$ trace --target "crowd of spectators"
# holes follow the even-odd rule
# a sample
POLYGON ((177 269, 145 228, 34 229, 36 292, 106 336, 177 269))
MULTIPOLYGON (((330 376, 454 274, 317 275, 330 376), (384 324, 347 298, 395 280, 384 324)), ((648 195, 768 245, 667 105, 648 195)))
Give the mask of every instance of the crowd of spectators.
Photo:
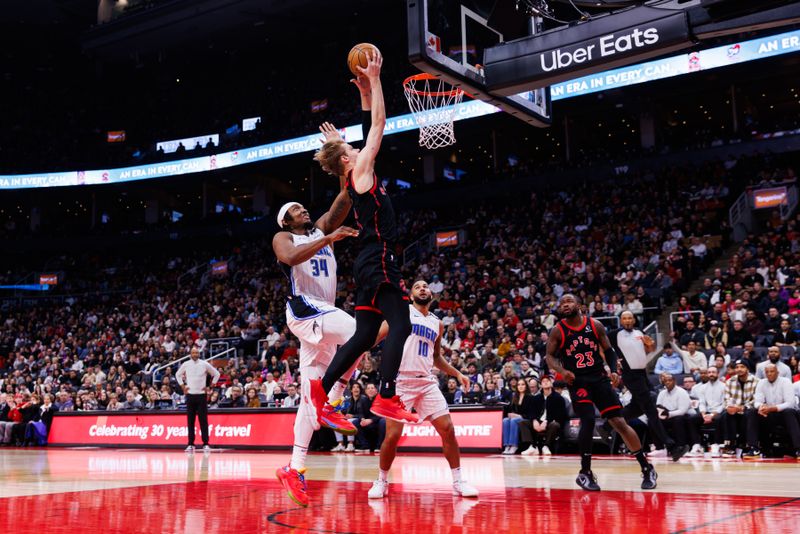
MULTIPOLYGON (((540 188, 510 200, 485 201, 477 205, 449 201, 442 209, 400 211, 401 242, 408 243, 438 228, 460 225, 465 240, 460 247, 438 249, 404 265, 404 277, 428 279, 435 299, 432 309, 446 325, 442 348, 447 359, 471 379, 469 391, 442 376, 440 386, 451 404, 513 405, 513 392, 563 391, 563 384, 550 382, 543 354, 557 299, 567 291, 581 296, 586 313, 615 327, 618 314, 628 309, 644 322, 683 292, 727 242, 725 210, 735 188, 753 167, 773 168, 768 158, 758 157, 692 167, 664 169, 608 183, 540 188), (708 239, 719 232, 721 239, 708 239)), ((209 352, 211 340, 220 339, 234 350, 218 362, 222 377, 210 396, 210 408, 292 407, 298 403, 298 343, 285 326, 284 304, 287 288, 266 240, 228 241, 227 248, 175 248, 168 254, 144 251, 129 258, 93 259, 92 278, 72 282, 85 290, 97 289, 96 295, 5 310, 0 325, 0 392, 0 419, 17 423, 16 431, 0 434, 7 443, 36 440, 26 423, 49 420, 33 408, 50 396, 54 411, 182 409, 184 401, 174 375, 177 365, 164 365, 187 354, 192 345, 209 352), (214 258, 228 258, 229 272, 224 276, 198 275, 178 283, 188 267, 214 258), (11 407, 28 405, 27 411, 20 410, 9 420, 11 407)), ((353 245, 345 241, 336 249, 340 267, 339 306, 352 312, 355 286, 350 276, 353 245)), ((541 450, 550 450, 564 422, 542 421, 518 430, 522 439, 538 440, 541 450)), ((367 400, 379 379, 380 348, 363 362, 355 378, 359 395, 367 400)), ((351 416, 369 420, 362 402, 355 402, 351 416)), ((513 412, 529 422, 530 405, 513 412)))
MULTIPOLYGON (((766 231, 746 237, 730 257, 727 268, 717 268, 695 293, 681 296, 670 342, 656 362, 654 372, 670 392, 677 380, 690 393, 671 400, 664 417, 680 442, 700 448, 700 429, 705 426, 713 427, 712 454, 733 455, 738 444, 746 457, 758 458, 764 449, 772 449, 771 433, 777 428, 784 427, 794 452, 800 448, 796 397, 800 395, 800 373, 796 351, 800 326, 800 234, 797 230, 800 218, 781 219, 776 213, 766 220, 766 231)), ((796 176, 790 167, 759 173, 754 185, 796 184, 796 176)))

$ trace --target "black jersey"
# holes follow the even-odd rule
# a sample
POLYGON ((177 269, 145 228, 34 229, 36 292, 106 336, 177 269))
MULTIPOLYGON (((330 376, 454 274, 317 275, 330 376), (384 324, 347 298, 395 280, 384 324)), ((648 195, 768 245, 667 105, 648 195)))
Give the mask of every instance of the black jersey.
POLYGON ((352 202, 352 208, 357 224, 359 232, 358 242, 362 247, 369 244, 387 245, 390 250, 396 242, 398 237, 394 210, 390 198, 374 173, 373 174, 373 185, 369 190, 361 194, 357 193, 353 186, 352 171, 349 172, 347 182, 347 189, 352 202))
POLYGON ((577 376, 582 375, 605 374, 605 364, 601 352, 601 343, 593 320, 585 315, 581 326, 577 328, 570 327, 565 320, 559 321, 556 326, 560 331, 562 339, 558 354, 564 368, 572 372, 577 376))

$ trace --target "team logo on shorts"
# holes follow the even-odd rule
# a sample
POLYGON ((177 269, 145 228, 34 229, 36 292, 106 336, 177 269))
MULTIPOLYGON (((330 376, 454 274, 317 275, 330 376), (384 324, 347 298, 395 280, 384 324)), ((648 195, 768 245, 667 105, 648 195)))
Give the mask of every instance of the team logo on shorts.
POLYGON ((588 392, 583 388, 581 388, 576 391, 576 395, 581 398, 584 398, 588 396, 588 392))

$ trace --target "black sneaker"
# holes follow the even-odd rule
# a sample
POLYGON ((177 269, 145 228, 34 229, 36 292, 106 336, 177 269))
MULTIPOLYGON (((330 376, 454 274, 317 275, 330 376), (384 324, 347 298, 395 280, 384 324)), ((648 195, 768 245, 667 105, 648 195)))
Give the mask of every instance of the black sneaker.
POLYGON ((724 446, 721 453, 723 457, 736 457, 737 455, 736 448, 731 446, 724 446))
POLYGON ((794 458, 799 461, 800 461, 800 449, 799 449, 794 452, 794 458))
POLYGON ((657 480, 658 476, 654 466, 650 463, 649 467, 643 470, 642 473, 643 480, 641 485, 641 489, 646 490, 651 490, 657 488, 657 480))
POLYGON ((750 460, 761 459, 762 457, 760 450, 752 447, 745 450, 742 454, 742 459, 746 460, 750 460))
POLYGON ((676 445, 669 449, 668 452, 673 461, 676 462, 682 457, 688 453, 690 449, 690 447, 686 445, 676 445))
POLYGON ((596 478, 592 471, 587 472, 589 473, 580 472, 576 479, 576 483, 583 489, 587 491, 600 491, 601 489, 597 482, 596 478))

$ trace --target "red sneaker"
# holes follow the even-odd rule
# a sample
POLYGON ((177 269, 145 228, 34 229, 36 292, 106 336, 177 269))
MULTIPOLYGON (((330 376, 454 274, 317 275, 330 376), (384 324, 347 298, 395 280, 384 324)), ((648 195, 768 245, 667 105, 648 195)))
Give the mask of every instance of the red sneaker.
POLYGON ((320 423, 324 426, 345 435, 355 435, 357 432, 357 428, 339 411, 328 403, 325 403, 322 409, 321 416, 319 419, 320 423))
POLYGON ((407 411, 399 396, 395 395, 389 399, 377 396, 373 402, 371 408, 371 412, 376 415, 403 423, 418 423, 418 416, 407 411))
POLYGON ((310 409, 313 414, 312 423, 314 430, 319 430, 319 427, 322 423, 322 417, 323 408, 327 401, 327 395, 323 388, 321 379, 315 379, 313 380, 309 380, 309 392, 307 398, 305 400, 310 409))
POLYGON ((276 470, 276 475, 291 499, 300 506, 307 507, 309 503, 307 491, 307 486, 304 477, 305 468, 300 471, 293 469, 288 465, 276 470))

